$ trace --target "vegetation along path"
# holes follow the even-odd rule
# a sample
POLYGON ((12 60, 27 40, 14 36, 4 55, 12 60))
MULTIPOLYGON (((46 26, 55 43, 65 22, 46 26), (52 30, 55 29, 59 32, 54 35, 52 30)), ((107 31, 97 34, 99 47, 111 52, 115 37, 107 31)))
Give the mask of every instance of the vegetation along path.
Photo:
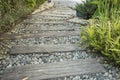
POLYGON ((54 7, 48 10, 42 12, 38 12, 34 14, 33 14, 25 20, 16 26, 16 28, 10 32, 5 34, 0 37, 0 40, 6 39, 10 39, 10 41, 4 41, 3 43, 4 47, 5 45, 9 47, 9 49, 3 51, 6 51, 6 55, 1 59, 0 64, 0 80, 39 80, 43 79, 48 80, 120 80, 120 74, 119 69, 112 66, 103 61, 103 57, 94 54, 89 52, 83 48, 78 43, 80 40, 80 36, 79 38, 80 32, 80 26, 87 24, 81 19, 77 20, 79 19, 74 15, 77 15, 75 11, 70 9, 69 6, 74 6, 75 2, 72 1, 74 0, 53 0, 54 4, 55 3, 54 7), (84 22, 79 22, 79 21, 83 21, 84 22))

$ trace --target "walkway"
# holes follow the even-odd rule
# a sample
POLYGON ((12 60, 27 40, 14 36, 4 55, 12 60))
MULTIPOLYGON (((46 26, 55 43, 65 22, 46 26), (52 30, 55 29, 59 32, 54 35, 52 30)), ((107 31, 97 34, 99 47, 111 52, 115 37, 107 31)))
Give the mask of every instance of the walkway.
POLYGON ((39 80, 43 79, 48 80, 113 80, 117 79, 115 73, 113 74, 109 73, 109 69, 107 72, 108 66, 107 66, 106 70, 104 65, 100 63, 102 59, 95 55, 89 52, 88 52, 77 43, 80 41, 79 33, 80 35, 80 26, 86 24, 79 22, 81 23, 74 23, 74 21, 70 21, 76 19, 75 12, 68 7, 73 5, 76 4, 72 1, 64 0, 65 1, 54 0, 55 5, 52 9, 42 12, 31 15, 30 17, 22 22, 15 27, 17 28, 10 33, 12 34, 6 34, 2 36, 4 37, 0 39, 6 39, 8 38, 12 40, 9 42, 9 46, 11 46, 11 47, 8 53, 7 58, 3 59, 1 67, 2 67, 1 72, 3 69, 3 73, 0 76, 0 80, 39 80))

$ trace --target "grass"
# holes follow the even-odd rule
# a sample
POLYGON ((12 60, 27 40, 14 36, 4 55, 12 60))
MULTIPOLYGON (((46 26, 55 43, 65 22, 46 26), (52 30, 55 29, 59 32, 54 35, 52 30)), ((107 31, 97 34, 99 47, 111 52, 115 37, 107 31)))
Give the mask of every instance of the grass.
POLYGON ((10 30, 11 30, 16 23, 17 22, 21 21, 22 20, 29 14, 33 11, 34 11, 34 9, 38 8, 41 4, 45 2, 47 0, 0 0, 0 34, 2 34, 9 31, 10 30))

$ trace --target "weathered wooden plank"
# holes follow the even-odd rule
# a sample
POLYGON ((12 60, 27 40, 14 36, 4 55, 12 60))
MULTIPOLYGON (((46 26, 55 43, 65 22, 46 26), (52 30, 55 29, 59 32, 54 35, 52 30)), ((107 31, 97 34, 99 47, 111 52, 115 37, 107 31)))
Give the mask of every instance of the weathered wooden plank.
POLYGON ((65 15, 61 14, 55 14, 57 15, 50 13, 48 14, 41 14, 38 16, 50 16, 63 17, 69 17, 71 15, 63 14, 65 15))
POLYGON ((29 18, 23 22, 34 21, 36 20, 41 22, 42 21, 48 21, 46 22, 51 21, 58 21, 67 20, 67 18, 61 17, 63 18, 59 17, 40 17, 42 18, 35 17, 31 17, 33 18, 29 18))
POLYGON ((41 14, 39 15, 33 15, 33 17, 39 17, 37 18, 46 17, 59 17, 57 18, 62 17, 66 18, 73 17, 72 15, 58 15, 50 14, 46 15, 48 14, 42 14, 44 15, 41 14))
POLYGON ((97 59, 79 59, 81 60, 70 61, 58 62, 54 63, 50 63, 35 65, 29 65, 18 67, 11 68, 7 69, 1 77, 1 80, 22 80, 26 78, 28 80, 35 80, 48 79, 52 78, 61 77, 73 75, 78 75, 92 73, 104 72, 105 71, 101 64, 97 63, 96 60, 97 59))
MULTIPOLYGON (((68 17, 65 17, 66 18, 70 18, 75 16, 77 14, 73 13, 61 13, 51 12, 51 15, 60 15, 58 14, 64 15, 68 15, 68 17)), ((63 17, 65 16, 60 16, 62 17, 65 18, 63 17)), ((58 18, 59 18, 59 17, 58 16, 58 18)))
POLYGON ((32 18, 30 17, 35 18, 47 18, 45 19, 50 18, 69 18, 67 17, 63 17, 51 16, 44 16, 34 15, 29 17, 32 18))
POLYGON ((46 22, 51 21, 60 21, 68 19, 66 18, 53 18, 49 17, 51 18, 47 17, 49 18, 34 18, 26 20, 25 22, 32 21, 48 21, 46 22))
MULTIPOLYGON (((59 24, 70 23, 68 21, 58 20, 53 20, 47 21, 49 20, 45 21, 44 22, 44 18, 43 20, 39 21, 41 20, 33 20, 29 21, 31 20, 25 21, 24 20, 23 24, 46 24, 44 25, 53 24, 59 24)), ((66 18, 66 20, 67 20, 67 19, 66 18)))
POLYGON ((52 20, 48 21, 40 20, 42 21, 38 20, 34 20, 30 21, 26 21, 22 23, 27 24, 48 24, 46 25, 51 24, 63 24, 67 22, 63 21, 65 22, 59 20, 57 21, 53 20, 55 21, 52 20))
MULTIPOLYGON (((37 18, 35 19, 39 19, 39 21, 43 20, 51 21, 51 20, 53 21, 60 20, 58 21, 62 20, 60 21, 64 20, 65 22, 66 19, 70 19, 74 17, 74 15, 73 14, 69 14, 69 15, 65 17, 66 16, 59 16, 55 17, 57 16, 51 16, 54 15, 58 15, 56 13, 52 13, 50 17, 50 13, 49 15, 44 15, 43 13, 43 16, 34 17, 34 19, 37 18), (42 20, 40 20, 40 19, 41 19, 42 20)), ((63 15, 65 15, 64 13, 63 15)))
POLYGON ((61 14, 59 13, 66 14, 73 14, 77 12, 73 11, 67 11, 55 10, 54 11, 50 10, 52 11, 42 12, 45 13, 54 13, 61 14))
POLYGON ((26 26, 25 30, 33 31, 34 30, 39 31, 37 30, 42 31, 47 31, 52 30, 50 31, 60 30, 60 31, 64 30, 65 31, 66 30, 71 31, 69 30, 79 29, 81 27, 77 26, 72 27, 70 26, 61 26, 63 25, 59 26, 43 26, 39 25, 41 26, 26 26))
POLYGON ((77 18, 72 18, 66 21, 73 23, 84 25, 85 25, 89 24, 89 20, 80 19, 76 17, 77 18))
POLYGON ((65 9, 61 8, 53 8, 50 10, 47 11, 62 11, 69 12, 73 12, 73 10, 69 8, 63 8, 65 9))
POLYGON ((4 34, 0 36, 0 40, 9 39, 18 39, 31 38, 45 37, 54 37, 67 36, 79 36, 80 32, 81 31, 46 31, 48 32, 44 31, 46 32, 37 33, 33 33, 29 34, 31 33, 21 34, 4 34))
POLYGON ((58 8, 60 9, 54 9, 52 10, 52 9, 48 11, 53 11, 60 12, 76 12, 71 9, 64 9, 58 8))
POLYGON ((26 26, 40 26, 38 27, 43 26, 59 26, 57 27, 62 26, 80 26, 80 24, 78 24, 67 22, 63 23, 65 22, 62 23, 62 22, 58 24, 47 24, 49 25, 43 24, 35 24, 37 23, 29 24, 25 24, 23 21, 23 25, 26 26))
POLYGON ((52 14, 57 15, 59 14, 64 15, 73 15, 74 14, 75 16, 76 12, 67 12, 55 11, 47 11, 49 12, 44 12, 40 14, 50 14, 48 13, 52 14))
POLYGON ((23 24, 47 24, 45 25, 52 24, 63 24, 67 22, 63 21, 46 21, 48 22, 42 21, 33 21, 35 22, 31 21, 33 22, 23 22, 23 24))
POLYGON ((61 14, 55 14, 57 15, 50 13, 48 14, 40 14, 32 15, 31 17, 43 18, 43 17, 47 18, 45 17, 50 17, 63 18, 70 18, 74 16, 72 15, 70 15, 64 14, 65 15, 61 14))
POLYGON ((29 45, 25 46, 13 46, 13 47, 10 52, 10 54, 14 54, 21 53, 25 54, 26 53, 39 53, 37 52, 45 53, 43 52, 47 53, 60 52, 72 51, 81 50, 86 50, 82 48, 77 46, 78 45, 72 44, 55 44, 57 45, 52 44, 48 45, 50 44, 43 44, 45 45, 41 45, 27 46, 29 45))
POLYGON ((35 19, 47 19, 52 20, 57 19, 62 20, 70 18, 73 18, 73 16, 67 17, 62 17, 50 16, 30 16, 29 19, 32 19, 30 18, 35 19))

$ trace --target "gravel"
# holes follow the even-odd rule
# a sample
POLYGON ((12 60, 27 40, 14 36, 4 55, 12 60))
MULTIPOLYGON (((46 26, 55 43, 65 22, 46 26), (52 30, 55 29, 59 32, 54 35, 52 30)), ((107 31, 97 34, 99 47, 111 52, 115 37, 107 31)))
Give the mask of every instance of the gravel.
POLYGON ((43 25, 45 24, 25 24, 21 23, 15 26, 17 27, 9 33, 38 33, 43 31, 41 30, 35 30, 37 31, 31 30, 26 30, 27 27, 34 27, 32 28, 36 27, 40 27, 40 26, 44 27, 48 26, 46 27, 52 26, 57 27, 66 26, 66 25, 70 27, 75 30, 80 30, 80 24, 76 24, 67 22, 63 24, 51 24, 45 25, 47 24, 43 25))
MULTIPOLYGON (((67 36, 63 37, 54 37, 38 38, 33 38, 25 39, 13 40, 1 42, 2 45, 0 45, 1 52, 2 54, 4 53, 7 55, 4 55, 3 59, 0 60, 0 74, 2 74, 6 68, 10 68, 12 67, 24 65, 31 64, 42 64, 47 63, 60 62, 72 60, 84 59, 91 58, 96 58, 98 62, 99 62, 104 66, 105 70, 105 72, 103 73, 95 73, 89 74, 91 73, 81 75, 73 76, 59 77, 61 78, 47 79, 48 80, 120 80, 120 68, 114 66, 107 63, 107 61, 103 61, 104 59, 104 58, 97 54, 84 51, 80 51, 64 52, 49 53, 33 53, 25 54, 9 55, 9 50, 12 46, 17 45, 28 45, 51 44, 65 44, 69 43, 72 44, 76 44, 80 41, 79 36, 67 36), (7 49, 6 47, 7 45, 7 49)), ((25 28, 25 25, 21 24, 19 24, 16 29, 11 32, 12 33, 24 33, 26 32, 24 28, 25 28)), ((75 24, 72 24, 72 26, 75 26, 75 24)), ((52 26, 51 25, 48 25, 48 26, 52 26)), ((56 25, 52 25, 53 26, 55 26, 56 25)), ((38 33, 37 31, 36 33, 38 33)))
POLYGON ((95 58, 98 60, 96 61, 101 61, 102 59, 102 63, 106 71, 105 73, 88 74, 73 76, 59 77, 61 78, 47 79, 50 80, 120 80, 120 68, 115 67, 109 64, 104 61, 103 62, 103 57, 96 55, 93 53, 88 53, 85 51, 75 51, 71 52, 63 52, 48 54, 50 53, 31 53, 26 55, 26 54, 11 55, 7 55, 5 59, 1 60, 0 69, 0 73, 1 73, 7 68, 18 66, 30 64, 42 64, 47 63, 60 62, 72 60, 84 59, 91 58, 95 58))
POLYGON ((53 37, 39 38, 31 38, 25 39, 13 40, 11 41, 11 45, 33 45, 46 44, 67 44, 68 43, 73 44, 77 44, 79 41, 79 36, 69 36, 65 37, 53 37))

